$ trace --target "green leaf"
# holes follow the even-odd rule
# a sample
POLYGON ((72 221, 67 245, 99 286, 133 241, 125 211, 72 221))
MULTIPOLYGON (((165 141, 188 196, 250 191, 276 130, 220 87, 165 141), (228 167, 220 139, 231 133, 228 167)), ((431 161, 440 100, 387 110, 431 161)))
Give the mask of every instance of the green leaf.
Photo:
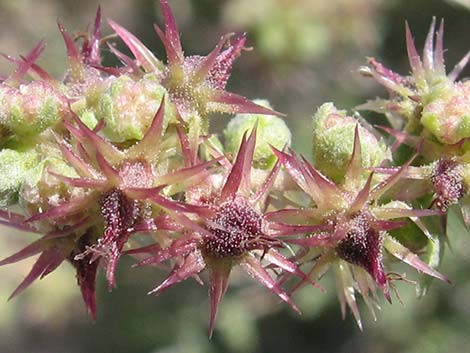
MULTIPOLYGON (((431 239, 428 239, 425 247, 425 251, 422 257, 423 261, 432 268, 437 270, 440 265, 443 257, 446 240, 446 234, 444 231, 441 217, 423 217, 421 220, 429 231, 428 235, 431 239)), ((434 280, 433 276, 421 275, 417 288, 417 296, 420 297, 424 296, 434 280)))

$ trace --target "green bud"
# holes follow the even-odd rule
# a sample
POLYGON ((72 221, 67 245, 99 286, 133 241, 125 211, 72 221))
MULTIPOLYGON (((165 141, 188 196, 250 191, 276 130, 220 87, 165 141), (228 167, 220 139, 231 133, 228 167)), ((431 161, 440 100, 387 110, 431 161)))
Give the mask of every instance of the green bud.
POLYGON ((0 122, 10 131, 15 135, 24 136, 30 136, 39 134, 48 128, 54 126, 66 113, 67 109, 66 104, 59 93, 53 87, 46 83, 41 81, 35 81, 27 85, 21 85, 18 89, 10 88, 8 92, 4 92, 1 96, 0 122))
MULTIPOLYGON (((228 124, 224 131, 225 143, 225 151, 236 155, 239 148, 243 134, 247 131, 250 133, 256 123, 258 123, 254 156, 254 165, 258 168, 267 169, 272 167, 276 159, 271 149, 270 145, 280 149, 291 145, 291 133, 283 119, 273 115, 249 114, 237 114, 228 124)), ((272 108, 267 100, 254 100, 255 103, 268 108, 272 108)))
MULTIPOLYGON (((168 92, 157 81, 145 78, 138 81, 133 81, 130 77, 122 76, 113 81, 106 92, 100 96, 96 112, 96 118, 104 120, 106 124, 103 132, 107 138, 114 142, 122 142, 134 140, 141 140, 152 121, 160 105, 162 98, 168 92)), ((164 129, 169 122, 175 119, 175 109, 169 99, 166 99, 165 106, 164 129)))
POLYGON ((465 138, 470 137, 470 83, 468 82, 457 83, 451 88, 447 89, 446 94, 442 94, 428 104, 423 107, 421 122, 424 127, 442 143, 447 144, 454 144, 465 138))
POLYGON ((18 202, 18 194, 20 189, 24 182, 30 178, 32 169, 39 164, 39 154, 33 149, 24 151, 20 151, 8 149, 0 150, 0 207, 6 207, 18 202))
MULTIPOLYGON (((357 119, 347 115, 346 111, 337 109, 332 103, 324 103, 318 110, 313 118, 313 156, 314 166, 328 177, 336 182, 342 181, 353 151, 355 128, 358 123, 357 119)), ((377 139, 372 133, 360 125, 359 130, 362 158, 362 164, 363 168, 378 166, 384 159, 391 158, 390 152, 387 147, 382 141, 377 139)))

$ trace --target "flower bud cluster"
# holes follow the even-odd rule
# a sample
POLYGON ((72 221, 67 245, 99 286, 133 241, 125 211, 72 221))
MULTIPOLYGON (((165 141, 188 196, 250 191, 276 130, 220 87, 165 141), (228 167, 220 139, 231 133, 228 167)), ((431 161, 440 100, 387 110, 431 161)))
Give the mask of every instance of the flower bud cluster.
POLYGON ((435 53, 432 48, 433 32, 427 39, 423 64, 417 56, 408 32, 408 44, 414 76, 403 78, 372 59, 366 72, 395 92, 390 99, 365 105, 390 115, 399 116, 407 123, 404 132, 385 128, 401 143, 411 144, 429 165, 414 165, 413 159, 400 166, 392 166, 398 144, 388 146, 377 130, 359 117, 327 103, 319 107, 312 120, 313 164, 291 150, 292 135, 284 119, 266 100, 251 100, 225 90, 233 64, 245 47, 246 36, 225 35, 207 56, 184 56, 178 29, 167 0, 160 0, 165 27, 155 27, 167 54, 166 62, 159 59, 130 32, 111 20, 108 24, 133 54, 131 58, 110 45, 110 49, 122 63, 121 67, 105 67, 101 60, 101 12, 98 8, 94 28, 84 38, 80 48, 60 23, 69 65, 63 80, 56 80, 35 63, 45 46, 41 43, 25 56, 8 58, 17 68, 0 85, 0 223, 41 235, 38 240, 0 262, 1 266, 39 255, 29 274, 11 296, 17 295, 38 278, 42 278, 67 261, 74 266, 83 299, 90 314, 96 319, 95 280, 98 271, 104 270, 110 291, 117 285, 116 269, 122 256, 136 257, 136 267, 168 262, 173 267, 167 278, 149 293, 159 293, 188 278, 209 278, 210 331, 212 335, 220 303, 228 287, 231 272, 241 269, 299 313, 291 294, 308 284, 322 289, 317 282, 330 268, 336 276, 342 310, 349 306, 359 326, 363 327, 355 297, 360 294, 372 311, 379 291, 391 302, 396 274, 388 271, 387 253, 427 276, 449 281, 432 264, 420 258, 428 242, 435 242, 436 231, 427 227, 422 217, 444 217, 448 207, 463 198, 468 189, 468 108, 468 87, 442 72, 442 29, 439 33, 435 53), (212 112, 235 114, 220 137, 209 132, 212 112), (425 187, 411 197, 403 191, 408 178, 421 180, 425 187), (414 228, 416 235, 412 240, 403 238, 404 229, 414 228), (136 234, 146 233, 151 241, 146 245, 140 244, 136 234))
MULTIPOLYGON (((403 76, 385 67, 373 58, 369 58, 369 66, 361 69, 362 74, 373 77, 389 90, 391 96, 387 99, 377 99, 359 107, 383 113, 388 117, 393 129, 385 127, 382 128, 396 140, 391 149, 398 152, 401 144, 409 145, 421 158, 410 164, 405 178, 421 180, 423 187, 415 187, 409 193, 410 198, 425 198, 425 194, 434 193, 430 206, 445 211, 448 207, 459 202, 466 203, 464 197, 469 192, 468 176, 470 172, 468 141, 470 137, 470 87, 467 81, 457 81, 458 77, 470 59, 470 53, 463 57, 450 73, 446 73, 444 58, 444 21, 440 25, 436 33, 434 17, 426 38, 422 56, 418 54, 410 29, 406 23, 406 42, 411 72, 411 76, 403 76), (403 130, 399 128, 404 125, 403 130)), ((392 173, 392 169, 381 169, 385 173, 392 173)))

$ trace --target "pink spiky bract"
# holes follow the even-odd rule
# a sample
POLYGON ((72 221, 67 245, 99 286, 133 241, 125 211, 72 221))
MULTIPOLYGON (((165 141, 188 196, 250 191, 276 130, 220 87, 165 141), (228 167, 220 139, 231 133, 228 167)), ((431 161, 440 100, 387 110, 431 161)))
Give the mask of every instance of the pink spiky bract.
POLYGON ((69 70, 67 79, 71 80, 74 84, 87 79, 88 71, 94 79, 99 78, 99 73, 92 70, 96 69, 113 74, 120 75, 121 71, 119 70, 112 70, 112 68, 106 68, 102 66, 101 45, 102 40, 101 35, 101 7, 98 6, 95 17, 93 27, 85 32, 82 32, 74 38, 70 35, 59 19, 58 22, 58 28, 63 38, 68 58, 69 70), (80 48, 75 42, 75 39, 82 39, 82 43, 80 48))
POLYGON ((95 65, 100 65, 101 63, 100 47, 101 33, 101 8, 102 7, 98 6, 95 18, 94 25, 92 32, 85 37, 83 42, 81 51, 83 58, 84 64, 95 65))
MULTIPOLYGON (((45 48, 45 43, 42 39, 22 60, 18 60, 12 59, 16 64, 17 62, 17 67, 14 71, 4 82, 12 86, 17 85, 21 83, 24 77, 30 70, 34 70, 33 67, 38 59, 45 48)), ((42 69, 38 69, 42 74, 42 69)), ((38 68, 40 67, 34 66, 38 68)), ((35 70, 37 72, 38 70, 35 70)))
POLYGON ((35 280, 43 278, 53 271, 65 261, 70 261, 76 269, 77 273, 77 279, 80 286, 84 302, 87 309, 94 320, 96 320, 95 278, 99 262, 91 263, 90 258, 86 258, 79 260, 75 258, 75 254, 84 252, 88 236, 87 234, 77 239, 74 232, 80 228, 84 224, 77 224, 77 226, 72 227, 65 233, 59 234, 49 233, 18 252, 0 261, 0 266, 6 265, 20 261, 38 254, 40 254, 27 276, 25 278, 10 296, 9 300, 18 295, 30 286, 35 280))
POLYGON ((104 194, 101 198, 100 203, 101 214, 105 223, 103 237, 99 239, 99 248, 105 249, 108 253, 107 260, 108 262, 106 275, 110 288, 115 287, 115 273, 116 267, 124 246, 127 241, 133 226, 139 222, 140 205, 138 201, 129 199, 120 189, 111 189, 104 194))

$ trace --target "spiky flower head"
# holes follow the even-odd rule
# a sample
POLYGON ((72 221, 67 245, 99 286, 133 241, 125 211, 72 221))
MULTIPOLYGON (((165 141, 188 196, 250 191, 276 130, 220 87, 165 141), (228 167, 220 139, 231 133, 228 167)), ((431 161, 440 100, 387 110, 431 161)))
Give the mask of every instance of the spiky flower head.
POLYGON ((39 254, 29 273, 13 293, 12 297, 65 262, 73 264, 86 308, 96 318, 95 280, 100 266, 105 268, 109 289, 116 285, 115 270, 123 253, 139 257, 141 266, 169 261, 174 267, 168 278, 150 293, 158 292, 207 270, 210 280, 210 330, 212 334, 219 305, 227 289, 230 274, 237 266, 246 272, 298 311, 284 287, 284 279, 294 276, 301 280, 299 287, 313 282, 329 267, 336 268, 342 309, 349 305, 360 324, 355 295, 359 292, 369 304, 378 287, 389 300, 393 277, 386 272, 382 256, 386 251, 430 276, 447 279, 413 253, 423 249, 409 246, 396 231, 415 224, 422 236, 434 240, 419 217, 441 214, 452 204, 464 198, 470 181, 466 140, 451 145, 455 139, 466 139, 467 85, 453 82, 457 74, 444 75, 442 55, 442 26, 433 52, 433 28, 428 36, 422 63, 407 32, 413 75, 404 79, 371 59, 370 73, 393 91, 386 108, 407 118, 411 134, 395 134, 398 143, 412 144, 433 164, 423 167, 377 168, 389 154, 372 130, 330 104, 322 106, 314 120, 315 166, 285 150, 291 142, 290 132, 269 106, 226 91, 233 64, 247 44, 244 35, 225 35, 207 56, 184 56, 176 23, 166 0, 160 0, 165 28, 155 28, 166 49, 167 62, 160 61, 132 34, 111 20, 111 27, 133 53, 133 59, 109 45, 110 50, 124 65, 120 67, 104 67, 99 50, 108 37, 101 38, 101 12, 98 8, 93 28, 74 39, 59 22, 67 53, 68 69, 61 80, 54 79, 35 62, 45 47, 42 41, 26 56, 14 57, 2 55, 16 66, 14 72, 0 81, 0 223, 42 237, 0 262, 0 267, 39 254), (397 197, 393 187, 410 174, 426 182, 435 192, 432 209, 414 209, 397 197), (237 113, 226 132, 226 156, 218 149, 218 138, 208 135, 211 112, 237 113), (157 243, 138 248, 133 241, 137 232, 143 232, 157 243), (308 276, 299 268, 315 262, 308 276), (459 122, 448 130, 442 129, 450 120, 459 122), (301 247, 293 254, 288 243, 301 247), (300 200, 308 203, 307 208, 299 210, 300 200))
POLYGON ((26 139, 31 140, 43 132, 48 129, 60 129, 60 122, 67 116, 67 100, 61 89, 52 78, 34 63, 45 49, 45 45, 42 40, 26 56, 19 59, 4 55, 9 60, 15 64, 16 68, 13 73, 0 83, 0 125, 4 131, 5 138, 13 139, 22 143, 26 139), (39 78, 33 82, 25 83, 24 79, 27 74, 39 78))
MULTIPOLYGON (((124 150, 119 149, 95 131, 91 130, 75 115, 73 122, 64 123, 72 135, 76 139, 77 149, 76 153, 66 142, 61 142, 59 146, 66 161, 72 165, 79 177, 75 178, 53 173, 55 177, 73 187, 89 190, 82 196, 73 198, 67 201, 33 216, 30 221, 49 220, 59 218, 63 219, 79 213, 83 216, 89 213, 102 215, 97 220, 94 216, 90 220, 90 226, 97 222, 104 221, 104 230, 103 235, 98 241, 96 253, 107 257, 108 265, 107 276, 111 289, 115 284, 114 274, 117 261, 128 238, 143 214, 145 205, 134 198, 132 189, 147 189, 164 184, 179 184, 188 185, 192 178, 202 173, 211 162, 174 172, 165 171, 159 167, 159 163, 164 162, 163 125, 165 110, 165 99, 162 98, 160 106, 144 136, 139 142, 124 150), (96 207, 100 208, 97 213, 96 207)), ((155 190, 162 191, 161 186, 155 190)))
POLYGON ((266 220, 263 214, 267 195, 280 168, 280 163, 276 164, 258 190, 254 190, 250 180, 256 139, 256 126, 248 138, 244 135, 235 161, 232 165, 228 160, 220 160, 226 168, 217 184, 215 178, 194 186, 187 194, 187 203, 178 203, 157 197, 153 198, 154 202, 165 208, 177 223, 168 227, 168 221, 161 224, 156 223, 158 228, 174 232, 182 232, 183 235, 170 242, 167 246, 152 246, 131 252, 148 251, 154 254, 138 265, 154 264, 173 259, 178 261, 168 279, 149 293, 158 293, 181 281, 196 275, 205 270, 209 270, 211 311, 210 316, 210 333, 212 334, 219 305, 227 289, 229 276, 233 268, 238 265, 250 275, 290 305, 295 311, 299 311, 288 295, 276 282, 265 266, 274 267, 310 282, 296 264, 285 257, 279 250, 285 247, 279 239, 280 236, 291 235, 317 230, 317 226, 292 226, 278 222, 266 220))
MULTIPOLYGON (((18 58, 3 55, 17 66, 15 71, 0 83, 0 123, 2 135, 9 139, 1 142, 1 148, 12 139, 12 150, 2 150, 2 165, 6 171, 6 163, 17 156, 9 179, 2 189, 2 208, 18 202, 23 213, 12 221, 9 211, 2 212, 2 222, 29 231, 47 233, 44 237, 19 254, 43 253, 21 289, 55 269, 63 260, 68 260, 75 266, 84 299, 90 312, 95 316, 94 281, 99 263, 105 266, 109 287, 114 288, 116 265, 131 235, 139 230, 155 231, 148 218, 163 216, 164 207, 154 202, 153 198, 175 194, 208 177, 207 169, 218 160, 197 164, 197 147, 204 128, 201 121, 212 111, 272 114, 272 110, 257 105, 241 96, 226 92, 225 88, 233 63, 245 46, 244 34, 229 43, 229 36, 224 36, 213 51, 205 57, 183 55, 176 25, 167 1, 161 0, 165 21, 165 31, 157 29, 168 55, 168 66, 162 63, 130 33, 112 21, 110 25, 129 47, 135 60, 110 47, 112 52, 125 64, 122 68, 104 67, 101 62, 101 10, 97 11, 93 28, 81 36, 81 48, 59 21, 59 29, 64 39, 69 66, 62 82, 55 79, 35 63, 45 46, 41 41, 28 55, 18 58), (191 149, 191 156, 184 156, 186 168, 181 168, 181 155, 178 149, 178 135, 185 138, 182 150, 191 149), (18 141, 25 136, 34 137, 27 146, 19 146, 18 141), (184 134, 183 130, 189 130, 190 142, 184 134), (34 80, 29 83, 25 79, 27 74, 34 80)), ((15 255, 5 260, 2 264, 18 261, 26 256, 15 255)))
MULTIPOLYGON (((468 124, 470 113, 468 99, 470 91, 466 82, 455 82, 470 58, 470 52, 460 61, 450 73, 446 74, 443 52, 443 20, 441 23, 434 42, 435 19, 434 18, 426 39, 422 57, 418 54, 408 25, 406 25, 407 48, 412 74, 408 77, 403 77, 386 68, 374 59, 370 59, 371 66, 363 72, 373 76, 390 91, 390 99, 366 103, 362 108, 375 110, 404 118, 407 122, 404 131, 400 131, 400 124, 392 119, 392 128, 382 127, 382 129, 394 137, 395 141, 391 148, 394 153, 403 144, 410 146, 422 157, 421 161, 424 165, 418 167, 410 166, 404 174, 406 178, 422 181, 421 186, 416 188, 406 188, 407 196, 421 197, 427 192, 433 193, 433 200, 430 206, 445 211, 451 205, 459 202, 468 191, 467 181, 468 169, 468 145, 467 140, 470 135, 468 124)), ((389 174, 398 168, 383 168, 381 172, 389 174)))
POLYGON ((400 122, 395 121, 394 117, 398 116, 405 120, 406 124, 405 131, 411 134, 420 135, 423 128, 440 142, 446 144, 454 144, 463 138, 469 137, 467 123, 469 112, 467 104, 465 103, 468 91, 466 83, 454 82, 465 66, 470 58, 470 52, 460 61, 450 73, 446 74, 444 59, 443 37, 444 33, 444 24, 442 20, 436 37, 434 49, 435 25, 435 18, 432 23, 425 42, 422 57, 417 52, 408 24, 406 24, 406 38, 409 61, 412 72, 410 76, 402 76, 387 68, 373 58, 369 58, 369 67, 361 69, 363 74, 372 76, 390 92, 390 99, 371 101, 359 107, 385 113, 391 118, 394 126, 399 126, 400 122))
POLYGON ((209 112, 277 114, 271 110, 258 105, 239 95, 225 91, 225 87, 230 76, 233 64, 244 48, 246 40, 245 35, 236 36, 231 34, 222 36, 215 48, 206 56, 185 56, 182 48, 178 27, 167 0, 160 1, 164 19, 164 30, 155 25, 155 29, 163 44, 167 55, 167 65, 165 65, 152 54, 135 36, 113 21, 108 22, 116 33, 127 45, 137 60, 138 65, 146 72, 155 74, 169 93, 172 101, 185 121, 189 121, 194 116, 206 118, 209 112), (227 43, 227 48, 223 49, 227 43))
POLYGON ((431 276, 448 281, 445 277, 429 266, 390 235, 389 231, 402 227, 406 224, 407 219, 415 220, 423 216, 435 215, 437 211, 413 209, 402 203, 389 204, 382 201, 385 194, 399 181, 406 167, 400 169, 385 180, 379 181, 374 177, 374 173, 369 171, 367 180, 363 180, 362 151, 359 135, 359 125, 355 129, 353 151, 342 183, 335 183, 327 178, 304 159, 291 154, 273 149, 299 187, 312 199, 311 207, 302 210, 294 209, 285 209, 269 213, 269 219, 294 219, 300 224, 315 225, 323 229, 303 239, 285 239, 286 242, 300 245, 312 250, 312 256, 318 257, 309 275, 313 279, 322 274, 330 267, 334 267, 337 274, 339 297, 344 311, 347 303, 361 328, 361 321, 355 298, 356 290, 363 298, 372 309, 370 293, 375 294, 377 287, 390 302, 390 285, 391 277, 387 275, 383 262, 383 254, 384 250, 406 263, 431 276))
MULTIPOLYGON (((51 272, 65 260, 69 260, 77 270, 77 276, 84 300, 91 314, 96 316, 96 306, 94 294, 94 279, 100 262, 106 267, 106 276, 111 290, 115 285, 115 270, 124 247, 132 234, 147 227, 144 215, 151 215, 160 211, 151 207, 139 193, 139 190, 151 190, 155 193, 162 192, 164 186, 170 184, 174 193, 205 176, 206 168, 215 162, 209 162, 177 170, 170 170, 166 162, 165 147, 163 140, 163 124, 165 112, 165 99, 162 98, 160 106, 144 136, 139 142, 126 149, 120 149, 99 134, 100 125, 96 130, 91 130, 72 112, 73 119, 63 123, 73 138, 68 142, 59 139, 56 148, 61 151, 63 160, 49 161, 52 165, 45 164, 38 174, 39 180, 32 179, 30 188, 22 198, 32 195, 26 200, 25 207, 32 216, 27 219, 18 216, 13 225, 25 224, 26 230, 51 229, 44 237, 12 256, 2 261, 1 265, 12 263, 41 252, 42 255, 23 284, 18 288, 24 289, 36 279, 51 272), (66 173, 58 166, 65 162, 69 165, 66 173), (36 227, 28 226, 35 223, 36 227)), ((6 218, 9 213, 4 213, 1 217, 6 218)), ((14 221, 7 218, 9 225, 14 221)))

